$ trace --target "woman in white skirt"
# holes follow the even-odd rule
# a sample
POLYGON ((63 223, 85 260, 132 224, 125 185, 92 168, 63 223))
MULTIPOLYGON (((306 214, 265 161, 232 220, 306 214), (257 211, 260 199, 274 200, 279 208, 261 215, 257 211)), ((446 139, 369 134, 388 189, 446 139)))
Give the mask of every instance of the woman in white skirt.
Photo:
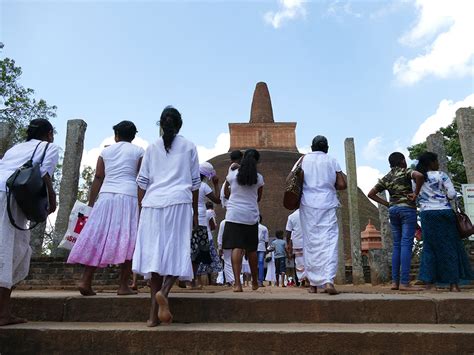
POLYGON ((258 262, 257 257, 259 210, 258 203, 261 199, 263 192, 263 187, 264 183, 262 175, 257 172, 257 166, 260 156, 259 152, 254 149, 250 149, 245 152, 243 159, 239 168, 235 170, 231 170, 227 176, 225 184, 225 193, 229 200, 227 204, 226 217, 226 221, 223 238, 223 249, 232 249, 232 265, 235 281, 234 288, 234 292, 243 292, 240 277, 242 266, 242 260, 244 253, 247 255, 252 275, 252 290, 258 290, 258 262))
MULTIPOLYGON (((30 122, 27 131, 27 141, 16 145, 7 151, 0 161, 0 326, 26 322, 26 320, 11 315, 10 302, 12 286, 25 279, 29 271, 31 252, 29 231, 16 229, 11 223, 7 211, 7 200, 6 181, 15 171, 32 158, 34 163, 39 163, 44 155, 44 159, 41 165, 40 170, 48 192, 49 202, 49 214, 56 210, 56 196, 52 184, 52 177, 58 161, 58 147, 53 144, 54 138, 54 129, 50 122, 44 119, 35 119, 30 122)), ((26 229, 28 221, 13 197, 10 203, 12 216, 17 226, 26 229)))
POLYGON ((89 199, 89 205, 93 208, 86 224, 69 255, 68 262, 72 264, 76 263, 85 265, 83 276, 78 286, 80 293, 85 296, 92 296, 96 294, 92 288, 92 281, 94 273, 97 267, 103 268, 109 265, 121 265, 120 285, 117 294, 122 295, 136 294, 129 286, 131 271, 131 262, 136 241, 138 222, 138 205, 136 180, 144 152, 142 148, 131 143, 135 137, 137 130, 135 124, 129 121, 123 121, 113 127, 116 143, 105 148, 98 158, 95 177, 91 187, 89 199))
POLYGON ((160 119, 160 124, 164 135, 148 147, 145 153, 137 181, 139 186, 138 198, 141 209, 137 241, 133 261, 133 271, 151 279, 151 297, 152 301, 148 326, 156 326, 160 323, 167 324, 172 323, 172 316, 168 303, 168 295, 173 285, 178 278, 185 280, 193 280, 193 270, 191 260, 191 245, 190 240, 193 228, 198 226, 198 206, 199 188, 201 184, 197 151, 195 145, 178 134, 182 124, 181 114, 174 107, 166 107, 163 112, 160 119))
POLYGON ((199 287, 196 282, 198 275, 210 274, 221 271, 222 267, 220 261, 210 228, 206 204, 208 200, 217 204, 221 204, 219 186, 218 184, 219 180, 216 175, 214 167, 208 162, 200 163, 200 168, 201 185, 199 191, 198 209, 199 213, 199 227, 193 232, 192 241, 191 253, 194 273, 194 279, 192 285, 193 288, 199 287), (206 182, 207 179, 213 182, 214 192, 206 182))
POLYGON ((274 254, 275 253, 271 252, 271 260, 267 262, 267 270, 266 274, 265 281, 268 281, 270 286, 273 284, 274 286, 276 282, 276 270, 274 254))

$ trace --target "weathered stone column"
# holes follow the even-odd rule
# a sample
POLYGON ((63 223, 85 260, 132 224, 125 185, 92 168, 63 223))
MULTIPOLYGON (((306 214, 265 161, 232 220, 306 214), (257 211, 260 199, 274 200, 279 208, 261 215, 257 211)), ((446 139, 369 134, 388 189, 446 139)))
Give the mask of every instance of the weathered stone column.
POLYGON ((464 160, 464 164, 466 171, 467 179, 469 184, 474 184, 474 109, 472 106, 467 108, 461 108, 456 111, 456 120, 461 147, 462 152, 464 160))
POLYGON ((63 162, 61 183, 60 184, 58 212, 54 234, 53 256, 63 256, 67 253, 57 248, 67 230, 70 213, 77 199, 79 179, 80 177, 80 168, 84 146, 84 141, 87 125, 85 121, 79 119, 75 120, 69 120, 67 124, 67 130, 66 143, 63 162))
POLYGON ((342 213, 340 207, 337 211, 338 225, 339 229, 338 246, 338 263, 337 272, 336 276, 335 283, 341 285, 346 284, 345 260, 344 243, 344 235, 343 230, 342 213))
POLYGON ((32 249, 32 256, 34 257, 38 257, 42 255, 42 247, 44 239, 44 236, 46 228, 46 222, 42 222, 44 223, 41 223, 32 230, 31 233, 30 245, 32 249))
MULTIPOLYGON (((383 260, 387 266, 388 270, 391 270, 392 264, 393 242, 388 209, 387 207, 381 204, 378 204, 379 217, 380 223, 380 228, 382 243, 383 253, 384 251, 383 260)), ((387 201, 386 193, 387 192, 383 192, 378 194, 379 197, 387 201)), ((389 281, 391 277, 389 274, 389 281)))
POLYGON ((361 232, 359 214, 358 197, 357 173, 354 140, 353 138, 345 138, 345 151, 348 186, 348 205, 349 209, 350 231, 352 262, 352 272, 353 284, 365 284, 362 260, 361 249, 361 232))
POLYGON ((374 286, 388 282, 391 279, 388 265, 386 264, 385 255, 385 251, 382 249, 372 249, 368 251, 368 258, 370 267, 371 279, 371 284, 374 286))
POLYGON ((1 159, 7 150, 12 146, 13 142, 14 126, 11 124, 7 122, 0 122, 0 159, 1 159))
POLYGON ((438 159, 440 170, 448 173, 448 161, 444 144, 444 138, 442 132, 438 132, 427 137, 427 149, 432 152, 438 154, 438 159))

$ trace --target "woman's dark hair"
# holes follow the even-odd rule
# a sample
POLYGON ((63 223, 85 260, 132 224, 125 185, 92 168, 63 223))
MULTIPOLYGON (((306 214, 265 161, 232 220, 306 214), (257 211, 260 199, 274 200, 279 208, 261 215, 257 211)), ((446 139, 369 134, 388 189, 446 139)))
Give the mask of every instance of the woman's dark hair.
POLYGON ((243 156, 243 153, 239 150, 235 150, 230 153, 230 160, 233 162, 240 162, 243 156))
POLYGON ((130 121, 122 121, 113 127, 114 133, 118 136, 120 140, 123 140, 129 142, 133 141, 138 131, 134 123, 130 121))
POLYGON ((315 137, 314 136, 311 147, 312 151, 320 151, 326 153, 328 153, 329 147, 327 138, 321 135, 319 135, 315 137))
POLYGON ((438 157, 436 153, 430 152, 426 152, 421 154, 418 158, 418 163, 416 167, 416 170, 423 174, 425 178, 425 182, 427 180, 428 176, 427 177, 427 172, 431 169, 431 165, 438 160, 438 157))
POLYGON ((33 119, 29 124, 26 132, 27 134, 27 139, 25 140, 29 141, 33 139, 42 140, 46 138, 48 133, 55 131, 52 125, 48 120, 44 119, 33 119))
POLYGON ((160 118, 160 126, 163 131, 163 136, 164 146, 167 153, 171 149, 172 143, 179 131, 182 126, 182 120, 181 115, 178 110, 171 106, 167 106, 163 111, 160 118))
POLYGON ((257 162, 259 161, 260 155, 258 151, 254 149, 249 149, 245 151, 237 176, 237 182, 241 185, 251 186, 256 184, 258 180, 257 169, 257 162))
POLYGON ((405 159, 405 157, 402 153, 398 152, 395 152, 391 154, 390 155, 388 159, 391 168, 397 167, 401 167, 402 163, 405 159))

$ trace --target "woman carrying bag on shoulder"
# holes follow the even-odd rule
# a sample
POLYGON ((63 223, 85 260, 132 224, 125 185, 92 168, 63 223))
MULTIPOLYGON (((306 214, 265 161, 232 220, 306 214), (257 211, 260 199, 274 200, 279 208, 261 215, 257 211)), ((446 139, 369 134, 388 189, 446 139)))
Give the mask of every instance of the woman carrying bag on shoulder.
POLYGON ((27 141, 14 146, 8 150, 0 161, 0 219, 0 326, 11 324, 24 323, 26 320, 12 316, 10 308, 11 287, 23 280, 28 275, 31 255, 30 240, 30 232, 27 226, 28 220, 14 196, 10 196, 10 207, 7 206, 8 197, 7 180, 31 159, 33 164, 39 164, 39 169, 48 197, 48 215, 56 210, 56 197, 52 184, 52 177, 59 158, 59 148, 53 144, 54 138, 54 129, 50 122, 45 119, 36 119, 31 121, 27 129, 27 141), (10 209, 12 219, 9 216, 8 209, 10 209))
POLYGON ((416 170, 423 174, 425 179, 418 198, 423 237, 423 247, 421 259, 420 272, 418 279, 426 283, 427 289, 431 289, 438 283, 450 284, 450 292, 460 292, 459 285, 459 280, 472 280, 474 276, 456 225, 456 216, 448 200, 455 199, 457 194, 449 177, 445 172, 439 171, 439 164, 437 154, 430 152, 424 152, 418 159, 416 170))

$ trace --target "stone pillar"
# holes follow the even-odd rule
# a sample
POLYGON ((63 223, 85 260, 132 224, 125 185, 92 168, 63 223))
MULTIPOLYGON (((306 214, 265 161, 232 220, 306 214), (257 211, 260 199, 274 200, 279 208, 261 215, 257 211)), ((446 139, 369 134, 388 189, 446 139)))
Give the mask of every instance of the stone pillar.
POLYGON ((32 230, 31 233, 30 245, 32 249, 32 256, 34 257, 38 257, 42 255, 42 247, 44 239, 44 236, 46 228, 46 222, 42 222, 44 223, 41 223, 32 230))
POLYGON ((67 230, 70 213, 77 199, 79 179, 80 177, 80 168, 84 146, 84 141, 87 125, 85 121, 79 120, 69 120, 67 124, 67 130, 66 143, 63 162, 61 183, 60 184, 58 212, 53 238, 53 256, 62 256, 66 255, 65 251, 59 250, 57 248, 67 230))
POLYGON ((467 108, 461 108, 456 111, 456 120, 463 158, 466 171, 467 179, 469 184, 474 184, 474 116, 474 107, 469 107, 467 108))
POLYGON ((359 213, 358 199, 357 173, 354 140, 353 138, 346 138, 345 143, 346 168, 347 170, 348 194, 349 219, 350 223, 350 233, 352 262, 352 272, 353 284, 357 285, 365 283, 361 251, 361 233, 359 213))
MULTIPOLYGON (((391 270, 392 264, 393 242, 388 209, 387 207, 381 204, 378 204, 379 217, 380 223, 380 229, 382 241, 382 248, 384 253, 383 258, 384 261, 387 266, 388 270, 391 270)), ((378 194, 379 197, 387 201, 386 193, 387 192, 383 192, 378 194)), ((389 281, 391 277, 389 274, 389 281)))
POLYGON ((438 132, 427 137, 427 147, 428 151, 435 153, 438 155, 439 166, 441 171, 448 173, 448 161, 444 144, 444 138, 442 132, 438 132))
POLYGON ((368 257, 370 268, 371 280, 371 284, 374 286, 388 282, 391 278, 388 266, 385 261, 385 251, 382 249, 370 249, 368 252, 368 257))
POLYGON ((339 229, 338 248, 338 264, 336 277, 335 282, 336 284, 341 285, 346 284, 345 260, 344 243, 344 238, 342 218, 342 212, 340 208, 337 211, 338 225, 339 229))
POLYGON ((13 125, 7 122, 0 122, 0 159, 1 159, 7 150, 13 145, 13 141, 14 127, 13 125))

